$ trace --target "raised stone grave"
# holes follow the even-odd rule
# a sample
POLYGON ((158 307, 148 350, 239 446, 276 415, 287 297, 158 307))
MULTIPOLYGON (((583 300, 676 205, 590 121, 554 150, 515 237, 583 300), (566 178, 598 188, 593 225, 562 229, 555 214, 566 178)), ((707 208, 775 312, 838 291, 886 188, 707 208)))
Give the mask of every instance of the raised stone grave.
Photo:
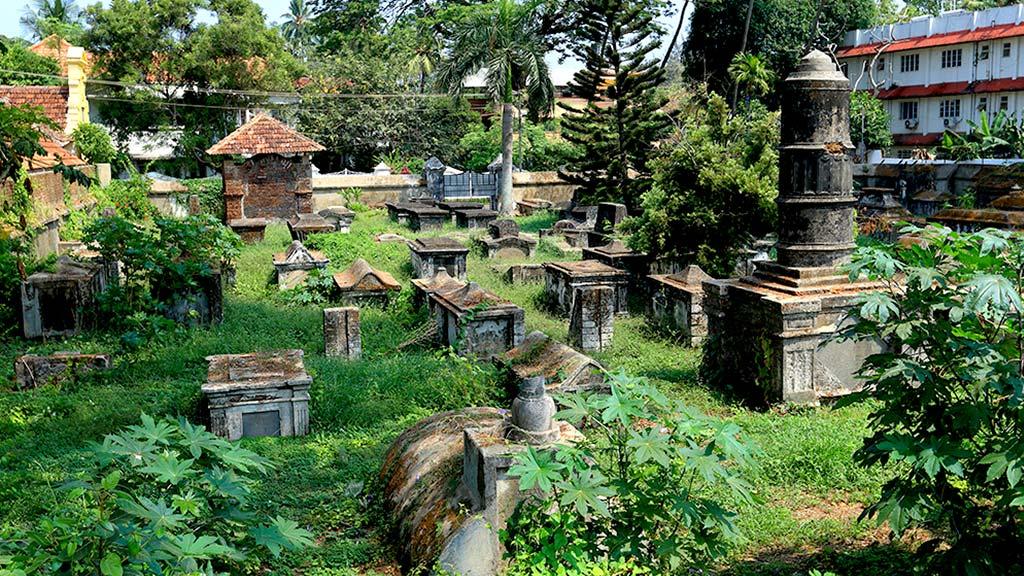
POLYGON ((514 391, 518 383, 528 378, 541 376, 545 378, 548 391, 554 393, 565 393, 606 389, 600 363, 561 342, 551 338, 538 330, 527 335, 519 346, 510 350, 494 362, 509 375, 509 388, 514 391))
POLYGON ((525 334, 525 313, 522 308, 483 289, 477 283, 470 283, 461 289, 442 293, 433 293, 430 297, 435 304, 435 317, 438 329, 438 338, 442 346, 452 346, 460 355, 490 358, 499 355, 520 344, 525 334))
POLYGON ((627 272, 632 275, 635 283, 640 283, 647 276, 650 265, 650 258, 644 253, 634 251, 618 240, 614 240, 604 246, 583 248, 582 255, 584 260, 594 260, 627 272))
POLYGON ((545 263, 546 281, 546 293, 551 303, 555 305, 556 311, 562 314, 568 314, 571 310, 576 288, 590 286, 609 286, 615 290, 615 314, 628 314, 627 304, 629 275, 625 272, 594 260, 552 263, 545 263))
POLYGON ((452 277, 464 280, 466 276, 467 265, 466 260, 469 249, 455 239, 444 237, 436 237, 434 238, 420 238, 409 244, 411 255, 413 274, 415 278, 431 278, 440 270, 445 270, 452 277))
POLYGON ((498 239, 504 237, 514 237, 520 235, 520 229, 518 223, 512 219, 498 219, 489 223, 487 228, 489 237, 493 239, 498 239))
POLYGON ((401 286, 388 272, 374 269, 362 258, 355 260, 347 270, 334 274, 333 278, 337 291, 343 301, 353 304, 364 302, 368 303, 387 304, 390 298, 390 293, 401 291, 401 286))
POLYGON ((515 259, 532 258, 535 253, 537 245, 537 240, 526 236, 506 236, 499 238, 495 238, 483 237, 478 240, 479 244, 484 248, 485 254, 488 259, 515 259))
POLYGON ((973 232, 988 228, 994 228, 1015 231, 1024 231, 1024 193, 1019 186, 1015 185, 1010 193, 993 200, 988 208, 946 208, 929 217, 927 221, 936 222, 960 232, 973 232))
POLYGON ((824 398, 846 394, 862 387, 855 375, 868 355, 881 351, 880 343, 830 341, 861 293, 879 288, 879 284, 851 280, 842 270, 854 248, 854 214, 857 200, 852 191, 853 152, 848 123, 839 119, 848 118, 850 83, 827 54, 812 50, 785 81, 782 101, 777 260, 757 263, 754 275, 734 280, 704 281, 704 308, 708 316, 709 337, 705 345, 704 370, 723 385, 747 393, 753 401, 815 403, 824 398))
POLYGON ((581 227, 589 229, 594 229, 598 216, 598 206, 586 205, 580 205, 572 207, 565 211, 565 218, 575 222, 581 227))
POLYGON ((304 213, 299 214, 288 220, 288 226, 293 240, 305 242, 309 235, 317 233, 327 233, 335 231, 334 225, 318 214, 304 213))
POLYGON ((350 233, 352 224, 355 218, 355 212, 344 206, 331 206, 319 212, 319 215, 334 227, 334 231, 346 234, 350 233))
POLYGON ((488 209, 460 209, 455 211, 456 225, 461 228, 478 229, 486 228, 490 222, 498 218, 498 212, 488 209))
POLYGON ((583 248, 588 246, 588 241, 590 229, 585 227, 581 227, 578 223, 572 220, 559 220, 553 224, 552 228, 540 230, 539 235, 541 238, 548 236, 562 237, 571 247, 578 248, 583 248))
POLYGON ((535 198, 530 198, 517 201, 517 205, 518 213, 523 216, 528 216, 533 214, 542 210, 549 210, 553 208, 553 204, 549 201, 535 198))
POLYGON ((437 207, 448 212, 452 224, 457 224, 457 216, 456 212, 459 210, 480 210, 485 209, 486 205, 484 202, 468 201, 463 200, 459 201, 451 200, 453 201, 442 201, 437 203, 437 207))
POLYGON ((223 295, 225 286, 233 276, 234 272, 231 268, 214 267, 209 274, 199 276, 194 279, 195 287, 193 292, 185 294, 166 292, 166 287, 156 286, 152 287, 154 294, 159 300, 170 302, 164 312, 165 316, 180 324, 187 326, 204 326, 221 323, 223 319, 223 295))
POLYGON ((207 381, 201 388, 208 408, 211 432, 229 440, 255 436, 303 436, 309 432, 308 410, 309 388, 313 380, 305 371, 302 350, 283 350, 285 351, 210 356, 206 358, 209 364, 207 381))
POLYGON ((545 281, 546 272, 543 264, 516 264, 508 267, 501 276, 505 282, 511 284, 538 283, 545 281))
POLYGON ((273 262, 277 276, 277 280, 280 290, 292 289, 304 283, 310 272, 316 269, 325 269, 329 263, 329 259, 321 252, 307 249, 300 241, 294 240, 286 252, 274 254, 273 262))
POLYGON ((413 306, 418 308, 429 302, 431 315, 434 313, 434 300, 430 297, 434 294, 448 292, 460 289, 466 286, 466 283, 456 278, 451 277, 446 270, 442 268, 431 278, 419 278, 411 280, 413 287, 413 306))
POLYGON ((74 335, 84 329, 92 328, 96 325, 95 308, 97 295, 106 288, 106 274, 102 265, 91 262, 78 261, 62 255, 57 262, 55 272, 38 272, 28 277, 21 285, 21 307, 24 337, 31 339, 74 335))
POLYGON ((359 309, 354 307, 342 307, 323 309, 323 328, 325 344, 325 355, 329 357, 341 357, 351 360, 358 360, 361 356, 361 335, 359 309))
POLYGON ((265 230, 268 224, 268 220, 263 218, 236 218, 228 221, 228 225, 242 240, 245 244, 252 244, 261 242, 264 237, 265 230))
POLYGON ((649 276, 651 287, 651 314, 656 321, 663 326, 678 331, 684 343, 689 346, 699 347, 707 335, 707 319, 703 307, 703 283, 713 279, 696 265, 691 265, 684 270, 674 274, 649 276))
POLYGON ((609 202, 603 202, 598 204, 594 228, 596 232, 603 234, 611 234, 615 232, 616 227, 624 221, 628 215, 626 206, 622 204, 609 202))
POLYGON ((569 343, 578 349, 589 352, 599 352, 610 348, 613 342, 615 310, 615 291, 613 287, 597 285, 576 287, 570 313, 569 336, 569 343))
POLYGON ((14 362, 16 385, 18 389, 29 389, 51 384, 59 384, 69 381, 73 381, 90 372, 108 370, 111 366, 110 356, 106 354, 84 354, 76 352, 58 352, 50 355, 38 355, 30 354, 17 357, 14 362))
POLYGON ((423 231, 440 230, 443 226, 450 218, 449 213, 446 211, 428 204, 413 204, 407 209, 408 217, 408 226, 415 231, 423 231))
POLYGON ((387 210, 389 218, 393 221, 401 225, 408 225, 409 219, 409 209, 415 206, 408 202, 397 202, 399 203, 386 202, 384 205, 387 210))

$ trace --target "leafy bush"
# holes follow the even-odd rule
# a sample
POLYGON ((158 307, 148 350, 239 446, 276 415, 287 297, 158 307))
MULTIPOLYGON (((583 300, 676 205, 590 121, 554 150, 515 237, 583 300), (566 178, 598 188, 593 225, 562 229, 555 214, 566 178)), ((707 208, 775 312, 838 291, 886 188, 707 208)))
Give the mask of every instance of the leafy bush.
POLYGON ((225 218, 225 209, 223 193, 223 180, 219 177, 212 177, 208 178, 186 179, 181 182, 188 188, 188 194, 198 196, 202 213, 215 216, 219 220, 223 221, 225 218))
POLYGON ((521 489, 536 492, 519 507, 503 535, 508 552, 517 563, 557 572, 589 562, 630 561, 663 574, 687 562, 721 556, 727 541, 738 537, 733 514, 715 500, 727 494, 740 501, 751 502, 750 486, 740 475, 756 450, 744 441, 736 424, 714 420, 677 401, 670 400, 646 380, 619 374, 609 375, 610 394, 581 394, 560 399, 565 408, 558 417, 587 427, 586 440, 545 452, 531 448, 519 455, 509 474, 519 479, 521 489))
POLYGON ((109 163, 115 165, 115 168, 122 163, 122 158, 114 146, 108 132, 100 125, 89 123, 82 123, 76 127, 72 134, 72 139, 79 155, 88 162, 93 164, 102 163, 109 163))
POLYGON ((10 529, 0 537, 0 574, 11 576, 26 574, 98 574, 116 576, 123 574, 216 574, 239 573, 241 567, 257 562, 268 553, 276 557, 283 550, 296 550, 312 545, 312 533, 279 516, 269 521, 256 519, 249 503, 256 476, 273 468, 267 460, 182 419, 165 418, 159 422, 144 414, 141 423, 105 437, 102 443, 91 446, 93 467, 79 478, 64 485, 51 512, 24 530, 10 529))
POLYGON ((866 91, 858 90, 851 93, 850 98, 850 130, 851 140, 856 146, 863 142, 867 148, 874 149, 887 148, 893 144, 889 115, 881 100, 866 91))
MULTIPOLYGON (((581 154, 580 147, 566 141, 557 136, 549 136, 544 127, 524 120, 522 134, 516 129, 515 134, 516 140, 513 145, 514 164, 519 168, 536 171, 555 170, 581 154)), ((459 143, 460 150, 458 160, 467 170, 479 172, 486 171, 488 166, 501 153, 501 124, 496 122, 486 131, 482 125, 473 126, 471 130, 462 137, 459 143)))
POLYGON ((147 220, 156 216, 157 210, 149 199, 151 183, 149 179, 136 171, 133 171, 128 179, 112 180, 108 186, 102 190, 103 201, 106 205, 114 208, 119 216, 137 222, 147 220))
POLYGON ((878 402, 870 416, 871 434, 854 456, 862 465, 889 464, 897 473, 884 486, 879 500, 864 513, 886 523, 897 536, 916 526, 930 527, 938 537, 923 545, 933 573, 1020 573, 1024 565, 1024 553, 1021 549, 1024 499, 1024 438, 1020 426, 1024 419, 1024 375, 1021 361, 1024 348, 1024 275, 1024 237, 995 229, 963 234, 935 225, 923 229, 912 227, 905 230, 921 237, 920 243, 859 248, 851 267, 851 277, 863 273, 885 287, 862 295, 841 338, 885 342, 885 350, 866 359, 858 374, 866 383, 865 391, 854 397, 878 402), (948 545, 935 554, 944 540, 948 545))
POLYGON ((0 85, 60 85, 60 67, 55 60, 36 54, 20 44, 11 42, 4 44, 5 50, 0 51, 0 85), (43 74, 53 77, 48 78, 24 74, 18 72, 26 72, 34 74, 43 74))

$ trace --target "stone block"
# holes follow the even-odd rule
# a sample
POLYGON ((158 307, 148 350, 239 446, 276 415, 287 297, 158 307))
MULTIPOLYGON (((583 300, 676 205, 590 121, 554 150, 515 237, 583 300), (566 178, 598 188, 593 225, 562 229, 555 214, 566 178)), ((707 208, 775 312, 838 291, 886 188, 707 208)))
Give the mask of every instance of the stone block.
POLYGON ((228 220, 228 225, 235 233, 239 235, 243 242, 247 244, 254 244, 263 241, 265 229, 269 222, 263 218, 237 218, 228 220))
POLYGON ((538 376, 546 379, 548 392, 559 392, 563 393, 606 389, 601 364, 567 345, 551 338, 538 330, 527 335, 521 344, 495 361, 510 377, 508 389, 512 395, 522 380, 538 376))
POLYGON ((313 234, 333 232, 335 228, 333 224, 329 222, 318 214, 301 213, 294 216, 288 220, 288 226, 293 240, 305 242, 309 235, 313 234))
POLYGON ((106 276, 102 265, 91 262, 75 260, 63 255, 58 261, 55 273, 39 272, 28 277, 21 287, 21 305, 23 332, 27 339, 73 335, 96 325, 95 308, 96 296, 106 288, 106 276))
POLYGON ((569 339, 570 344, 584 351, 602 351, 607 349, 612 345, 614 330, 615 304, 615 292, 613 288, 608 286, 586 286, 574 288, 575 293, 570 314, 569 339))
POLYGON ((525 313, 523 309, 483 289, 475 283, 471 283, 460 289, 449 292, 432 294, 430 298, 434 304, 435 318, 438 328, 438 339, 443 346, 452 346, 461 355, 489 359, 502 354, 520 344, 525 336, 525 313))
POLYGON ((16 358, 14 364, 16 380, 16 384, 19 389, 29 389, 51 384, 58 384, 75 380, 84 375, 91 372, 111 369, 111 360, 108 354, 84 354, 76 352, 59 352, 51 355, 23 355, 16 358))
POLYGON ((467 266, 466 261, 469 249, 455 239, 444 237, 436 238, 421 238, 409 244, 414 277, 422 279, 431 278, 441 270, 445 270, 449 276, 462 280, 466 279, 467 266))
POLYGON ((310 272, 317 269, 325 269, 330 261, 321 252, 307 249, 300 241, 294 240, 286 252, 275 254, 273 260, 274 265, 280 290, 290 290, 304 283, 310 272))
POLYGON ((511 284, 538 283, 544 282, 546 272, 543 264, 518 264, 509 266, 502 276, 505 282, 511 284))
POLYGON ((491 239, 498 239, 506 237, 517 237, 520 233, 520 229, 518 224, 515 220, 509 219, 500 219, 492 221, 488 225, 488 233, 491 239))
POLYGON ((323 326, 325 345, 325 355, 331 357, 341 357, 351 360, 358 360, 361 356, 361 335, 359 309, 354 307, 323 309, 323 326))
POLYGON ((317 213, 334 227, 334 231, 345 234, 350 234, 351 226, 355 218, 355 212, 343 206, 331 206, 317 213))
POLYGON ((704 312, 703 302, 704 298, 703 283, 712 278, 696 266, 692 266, 675 274, 649 276, 651 297, 650 304, 650 312, 655 321, 662 326, 676 332, 684 344, 694 347, 702 346, 707 334, 707 318, 704 312))
POLYGON ((526 259, 534 256, 538 242, 537 240, 525 235, 520 235, 516 236, 504 236, 499 238, 483 237, 476 241, 483 247, 486 257, 490 259, 526 259))
POLYGON ((594 227, 597 232, 605 234, 610 234, 614 232, 617 226, 623 222, 628 215, 626 206, 618 203, 603 202, 598 204, 597 209, 596 219, 594 227))
POLYGON ((615 302, 616 314, 628 314, 627 306, 629 275, 623 271, 593 260, 568 262, 545 263, 546 281, 546 295, 559 313, 568 314, 571 310, 576 288, 588 286, 609 286, 614 288, 616 297, 615 302))
POLYGON ((497 219, 498 212, 487 209, 461 209, 455 211, 456 221, 456 225, 461 228, 476 229, 483 229, 488 227, 489 223, 497 219))

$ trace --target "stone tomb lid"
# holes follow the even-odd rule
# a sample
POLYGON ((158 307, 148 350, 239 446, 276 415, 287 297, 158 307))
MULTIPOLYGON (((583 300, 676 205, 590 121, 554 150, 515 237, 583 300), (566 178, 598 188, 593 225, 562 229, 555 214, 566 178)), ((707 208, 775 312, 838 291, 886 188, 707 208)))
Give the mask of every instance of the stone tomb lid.
POLYGON ((318 214, 306 213, 296 215, 296 216, 289 220, 289 226, 293 229, 305 231, 314 231, 333 230, 335 227, 324 218, 318 214))
POLYGON ((655 281, 685 291, 690 292, 703 293, 703 282, 709 280, 713 280, 713 278, 696 265, 690 265, 684 269, 673 274, 665 275, 653 275, 649 277, 655 281))
POLYGON ((459 209, 453 210, 458 214, 460 214, 470 218, 477 217, 498 216, 497 212, 493 210, 480 208, 474 208, 472 209, 459 209))
POLYGON ((424 238, 419 238, 410 243, 410 248, 413 252, 420 253, 431 253, 435 252, 442 253, 448 253, 457 252, 468 253, 469 249, 455 239, 448 237, 426 237, 424 238))
POLYGON ((332 216, 353 217, 355 216, 355 212, 345 206, 335 205, 337 206, 330 206, 318 212, 321 216, 328 215, 332 216))
POLYGON ((1024 211, 1024 191, 1018 186, 1014 186, 1011 192, 992 201, 991 208, 1007 211, 1024 211))
POLYGON ((438 202, 437 206, 445 210, 451 211, 471 209, 483 209, 485 204, 483 202, 461 201, 447 201, 443 202, 438 202))
POLYGON ((274 254, 273 261, 275 267, 289 266, 308 265, 312 267, 324 267, 329 263, 329 259, 321 252, 309 249, 304 246, 301 241, 296 240, 291 243, 286 252, 274 254))
POLYGON ((409 213, 419 216, 436 216, 441 217, 446 216, 448 212, 429 204, 416 202, 412 202, 404 206, 403 210, 409 213))
POLYGON ((571 276, 576 277, 603 276, 627 276, 626 272, 595 260, 582 260, 580 261, 556 262, 549 262, 544 264, 547 269, 571 276))
POLYGON ((458 315, 462 315, 474 309, 478 310, 477 315, 484 315, 494 312, 501 312, 520 308, 514 304, 484 289, 474 282, 470 282, 458 290, 444 293, 436 293, 434 297, 438 303, 450 311, 458 315))
POLYGON ((233 228, 265 228, 268 224, 268 220, 264 218, 239 218, 237 219, 233 219, 228 222, 229 227, 233 228))
POLYGON ((527 335, 520 345, 510 350, 498 361, 506 366, 519 379, 542 376, 546 377, 548 390, 567 390, 593 388, 603 386, 602 365, 595 360, 556 340, 539 331, 534 331, 527 335))
POLYGON ((364 259, 356 259, 348 269, 333 275, 334 282, 341 291, 381 292, 401 290, 401 285, 387 272, 373 269, 364 259))
POLYGON ((445 293, 457 290, 465 287, 466 283, 449 275, 446 269, 442 268, 436 272, 434 276, 430 278, 413 279, 411 282, 418 288, 426 294, 445 293))
POLYGON ((221 394, 256 389, 289 386, 310 386, 312 379, 305 370, 303 359, 304 351, 297 349, 279 351, 271 351, 242 354, 213 355, 206 358, 208 362, 208 372, 207 381, 201 388, 204 394, 221 394))
POLYGON ((102 266, 98 263, 78 260, 65 255, 59 257, 56 263, 55 272, 37 272, 28 277, 27 282, 34 284, 39 284, 53 281, 80 280, 87 280, 94 276, 101 270, 102 266))
POLYGON ((635 255, 640 256, 643 254, 635 252, 619 240, 614 240, 606 245, 593 248, 588 248, 585 250, 598 254, 610 256, 628 256, 635 255))

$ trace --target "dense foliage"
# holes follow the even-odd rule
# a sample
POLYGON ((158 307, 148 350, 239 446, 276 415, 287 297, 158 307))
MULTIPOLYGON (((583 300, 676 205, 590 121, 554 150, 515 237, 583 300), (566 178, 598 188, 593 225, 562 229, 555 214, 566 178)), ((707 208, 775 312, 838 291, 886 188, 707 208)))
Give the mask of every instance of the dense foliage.
POLYGON ((646 380, 619 373, 608 375, 609 393, 571 395, 560 400, 564 407, 558 418, 586 428, 586 438, 577 443, 558 446, 552 450, 529 449, 519 454, 508 474, 518 478, 521 490, 536 490, 518 509, 504 535, 504 544, 515 561, 553 573, 590 562, 630 560, 661 575, 686 564, 722 556, 727 542, 738 537, 734 514, 718 503, 723 494, 751 504, 750 485, 741 476, 751 463, 754 450, 742 437, 738 425, 710 418, 680 402, 671 400, 646 380))
POLYGON ((36 54, 30 51, 23 45, 16 43, 4 44, 4 49, 0 51, 0 85, 60 85, 60 80, 56 77, 60 75, 60 68, 56 61, 36 54))
MULTIPOLYGON (((513 146, 514 165, 520 169, 533 171, 556 170, 567 162, 578 158, 581 153, 580 148, 561 139, 557 134, 547 131, 545 126, 535 124, 524 119, 513 146)), ((460 153, 457 162, 467 170, 482 172, 501 154, 501 127, 496 123, 486 130, 481 126, 475 127, 462 137, 459 143, 460 153)))
POLYGON ((989 112, 982 110, 977 123, 972 120, 966 120, 969 129, 965 134, 946 130, 938 149, 939 154, 952 160, 972 160, 982 158, 1021 158, 1024 154, 1024 119, 1019 119, 1014 116, 1009 116, 1002 109, 990 117, 989 112))
POLYGON ((661 148, 658 159, 654 161, 654 187, 642 197, 643 214, 625 225, 633 234, 630 241, 634 248, 658 255, 681 259, 698 265, 717 278, 731 275, 739 254, 754 240, 774 230, 778 174, 779 116, 756 101, 736 114, 732 114, 724 98, 715 94, 693 94, 682 92, 677 97, 679 124, 661 148))
POLYGON ((311 546, 312 533, 279 516, 267 522, 254 516, 250 502, 256 478, 272 469, 270 462, 255 453, 228 442, 183 419, 155 419, 143 414, 142 423, 110 435, 91 447, 92 469, 62 486, 53 509, 27 529, 9 529, 0 535, 0 574, 7 576, 75 574, 118 576, 123 574, 206 575, 237 573, 264 555, 311 546))
POLYGON ((893 142, 889 115, 882 101, 866 91, 855 91, 851 93, 850 112, 850 132, 851 140, 855 145, 870 149, 883 149, 891 146, 893 142))
POLYGON ((71 136, 76 150, 79 156, 91 164, 106 163, 112 164, 112 169, 118 170, 122 163, 119 153, 113 144, 109 133, 101 126, 91 123, 83 123, 76 127, 71 136))
POLYGON ((569 88, 571 95, 587 102, 581 110, 564 104, 563 133, 565 139, 581 148, 583 154, 563 170, 563 177, 576 186, 576 200, 586 205, 604 201, 622 202, 631 208, 639 207, 641 195, 651 186, 650 159, 657 141, 666 131, 671 121, 660 110, 665 103, 655 90, 663 78, 663 72, 651 54, 660 46, 660 29, 655 21, 660 3, 649 0, 583 0, 584 22, 580 34, 585 40, 576 55, 586 67, 575 74, 569 88))
POLYGON ((862 294, 841 337, 884 344, 884 349, 866 360, 859 373, 867 387, 857 398, 875 401, 869 421, 872 432, 854 456, 865 466, 883 464, 893 469, 895 475, 884 485, 880 498, 865 513, 887 523, 897 536, 916 526, 928 527, 936 537, 923 545, 931 573, 982 574, 1019 574, 1024 567, 1024 554, 1018 546, 1024 536, 1024 439, 1020 427, 1024 419, 1024 306, 1021 295, 1024 290, 1024 237, 992 229, 974 233, 959 233, 937 225, 904 230, 918 237, 918 241, 860 249, 855 255, 850 276, 862 274, 883 284, 881 289, 862 294))

